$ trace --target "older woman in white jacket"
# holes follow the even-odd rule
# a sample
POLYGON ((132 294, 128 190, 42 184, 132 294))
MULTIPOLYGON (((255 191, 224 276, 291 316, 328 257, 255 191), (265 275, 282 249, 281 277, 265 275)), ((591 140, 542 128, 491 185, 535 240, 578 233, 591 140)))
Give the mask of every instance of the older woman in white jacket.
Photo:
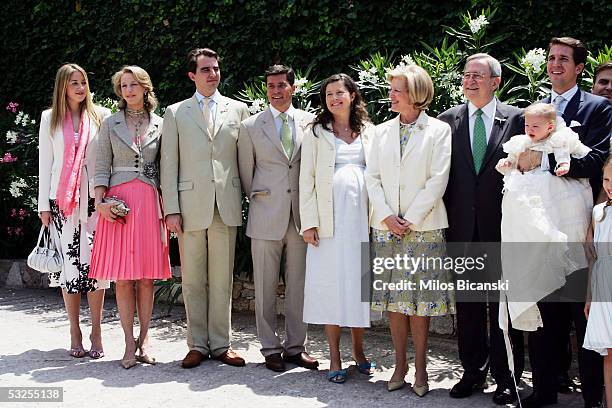
POLYGON ((390 85, 391 110, 400 114, 394 118, 377 126, 377 137, 373 140, 365 177, 371 206, 372 248, 374 278, 373 283, 372 310, 388 312, 396 359, 395 370, 388 384, 389 392, 405 386, 404 378, 407 372, 406 351, 408 326, 411 330, 416 354, 415 362, 416 370, 413 392, 422 397, 429 391, 426 364, 427 339, 430 316, 439 316, 455 312, 454 294, 445 290, 421 289, 419 284, 431 281, 444 284, 451 281, 450 272, 422 264, 415 268, 405 268, 404 264, 389 266, 384 260, 407 256, 422 259, 443 257, 445 253, 444 228, 448 227, 446 211, 442 199, 448 181, 451 157, 451 130, 447 124, 429 116, 424 112, 433 99, 433 83, 426 71, 415 65, 397 67, 386 75, 390 85), (394 289, 389 283, 406 284, 405 289, 394 289))
POLYGON ((329 77, 322 86, 320 94, 323 110, 315 119, 312 127, 303 139, 299 189, 301 224, 304 240, 308 243, 305 276, 304 323, 324 324, 330 350, 331 360, 328 378, 331 382, 342 383, 346 380, 347 370, 342 368, 339 346, 342 326, 351 328, 353 347, 353 356, 361 373, 368 374, 373 366, 366 358, 363 351, 363 329, 370 326, 370 314, 368 297, 362 295, 362 269, 368 270, 369 261, 368 238, 368 203, 364 175, 368 150, 374 128, 369 124, 367 114, 355 82, 344 73, 329 77))
POLYGON ((96 216, 93 210, 93 190, 91 186, 94 174, 97 137, 101 121, 110 114, 109 110, 93 104, 86 72, 77 64, 66 64, 59 68, 56 75, 52 107, 42 113, 39 134, 39 180, 38 211, 43 224, 50 227, 53 233, 58 235, 63 257, 62 272, 49 274, 50 287, 61 287, 70 325, 71 343, 69 353, 72 357, 81 358, 88 354, 93 358, 100 358, 104 355, 101 337, 101 323, 104 289, 109 288, 109 282, 89 278, 89 271, 93 237, 96 216), (92 326, 90 351, 86 351, 83 346, 79 318, 81 294, 86 294, 89 302, 92 326))

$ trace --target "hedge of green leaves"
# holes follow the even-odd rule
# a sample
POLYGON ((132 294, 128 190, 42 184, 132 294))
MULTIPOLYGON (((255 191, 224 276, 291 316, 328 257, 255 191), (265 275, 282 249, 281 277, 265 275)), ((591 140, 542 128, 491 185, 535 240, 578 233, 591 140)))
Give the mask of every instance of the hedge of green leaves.
MULTIPOLYGON (((150 73, 162 107, 193 94, 193 84, 185 74, 185 55, 195 46, 209 46, 222 55, 222 93, 248 101, 253 113, 265 105, 265 86, 259 76, 270 63, 282 62, 296 68, 301 87, 294 100, 299 107, 316 110, 316 93, 321 80, 330 74, 342 71, 350 74, 358 81, 374 122, 378 123, 389 116, 384 77, 385 69, 400 63, 416 63, 426 69, 434 80, 437 94, 430 111, 435 114, 461 101, 460 82, 462 64, 467 54, 486 50, 504 62, 504 80, 499 95, 502 100, 522 106, 540 97, 546 88, 547 80, 543 64, 544 51, 551 36, 570 35, 583 40, 594 51, 586 70, 590 73, 597 62, 611 58, 608 19, 601 17, 612 14, 612 3, 586 1, 437 1, 433 2, 395 1, 297 1, 229 0, 203 1, 90 0, 86 1, 9 1, 3 3, 0 15, 1 70, 0 115, 0 258, 22 258, 31 250, 39 223, 36 213, 37 169, 37 123, 41 111, 49 105, 56 70, 63 62, 77 62, 90 73, 90 83, 98 103, 111 104, 107 97, 114 97, 110 83, 111 74, 125 64, 139 64, 150 73), (488 23, 476 31, 470 25, 481 13, 488 23), (583 11, 569 14, 569 9, 583 11)), ((235 271, 244 271, 250 267, 248 238, 239 234, 235 271)))
POLYGON ((502 22, 493 26, 490 35, 511 34, 507 40, 495 47, 494 54, 499 57, 510 57, 512 52, 521 48, 545 47, 551 36, 572 35, 595 47, 609 40, 610 25, 607 16, 612 15, 612 4, 604 1, 519 0, 511 1, 437 1, 305 0, 251 0, 163 1, 139 0, 20 1, 3 1, 0 23, 2 103, 18 99, 29 112, 38 113, 49 104, 55 71, 63 62, 76 62, 91 73, 92 89, 104 96, 112 96, 109 78, 121 65, 136 64, 146 68, 151 75, 162 106, 184 98, 192 92, 193 86, 184 73, 184 58, 189 49, 198 46, 209 46, 219 51, 224 59, 222 67, 224 81, 221 90, 228 95, 234 94, 248 81, 273 62, 281 61, 302 69, 313 63, 318 75, 324 77, 339 71, 349 72, 349 66, 375 52, 397 50, 403 54, 423 49, 421 41, 436 46, 443 33, 443 25, 455 26, 464 12, 490 6, 498 9, 497 18, 502 22))

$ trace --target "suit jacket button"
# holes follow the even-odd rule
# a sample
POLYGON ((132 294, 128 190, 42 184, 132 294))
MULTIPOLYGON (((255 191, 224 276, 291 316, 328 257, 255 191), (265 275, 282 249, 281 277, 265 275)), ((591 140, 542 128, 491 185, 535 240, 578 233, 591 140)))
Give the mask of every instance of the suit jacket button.
POLYGON ((290 193, 291 193, 291 189, 288 189, 287 192, 290 193))
POLYGON ((289 169, 292 169, 292 165, 289 165, 289 169))

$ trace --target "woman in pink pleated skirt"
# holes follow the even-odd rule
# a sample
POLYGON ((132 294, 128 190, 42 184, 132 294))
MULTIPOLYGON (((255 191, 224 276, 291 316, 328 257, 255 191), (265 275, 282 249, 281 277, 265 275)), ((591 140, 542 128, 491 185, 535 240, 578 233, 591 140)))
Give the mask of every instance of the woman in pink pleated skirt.
POLYGON ((119 104, 120 110, 106 119, 102 124, 99 137, 96 163, 95 190, 96 209, 100 215, 95 233, 90 276, 116 282, 116 298, 125 339, 125 352, 120 365, 128 369, 140 363, 155 364, 155 359, 147 354, 148 332, 153 308, 154 290, 153 281, 171 277, 168 250, 168 235, 163 222, 161 198, 159 194, 158 155, 161 139, 162 119, 153 112, 157 103, 150 78, 146 71, 136 66, 126 66, 113 75, 112 81, 115 92, 121 99, 119 104), (139 336, 135 340, 133 332, 134 310, 138 315, 140 329, 139 336), (129 210, 128 215, 121 216, 118 204, 121 200, 129 210))

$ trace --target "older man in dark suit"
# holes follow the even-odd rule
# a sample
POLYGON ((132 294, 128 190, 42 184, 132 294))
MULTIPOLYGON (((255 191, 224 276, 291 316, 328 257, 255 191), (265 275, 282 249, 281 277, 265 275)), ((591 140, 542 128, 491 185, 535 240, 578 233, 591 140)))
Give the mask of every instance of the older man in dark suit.
MULTIPOLYGON (((530 334, 529 339, 530 360, 533 368, 533 393, 521 402, 524 408, 536 408, 556 403, 560 385, 558 375, 565 376, 569 363, 566 339, 569 333, 572 319, 575 325, 579 349, 578 353, 579 369, 582 386, 582 393, 586 408, 601 406, 603 379, 602 358, 595 352, 582 349, 583 340, 586 328, 586 319, 583 312, 584 302, 574 300, 570 302, 553 302, 566 288, 574 288, 579 284, 586 287, 586 270, 574 272, 568 279, 567 286, 538 304, 542 317, 543 327, 530 334)), ((581 41, 568 37, 552 38, 549 44, 547 70, 552 86, 551 95, 542 101, 553 104, 568 126, 577 133, 584 144, 591 148, 591 152, 582 159, 571 159, 571 169, 564 177, 589 178, 595 198, 601 188, 602 167, 610 148, 610 134, 612 127, 612 108, 606 99, 581 90, 576 83, 583 70, 588 51, 581 41)), ((555 168, 556 162, 552 154, 543 156, 539 152, 526 155, 519 163, 519 167, 528 168, 530 163, 536 163, 551 170, 555 168)))
MULTIPOLYGON (((468 58, 464 69, 463 92, 469 102, 452 108, 441 114, 438 118, 450 124, 452 131, 452 155, 449 182, 444 198, 448 214, 449 226, 446 237, 452 248, 452 242, 500 242, 502 187, 502 175, 495 170, 495 165, 504 155, 502 144, 511 137, 524 132, 524 123, 521 110, 499 102, 494 95, 501 81, 501 64, 488 54, 475 54, 468 58)), ((452 398, 466 398, 476 390, 483 389, 489 365, 497 386, 492 400, 497 404, 509 404, 517 398, 508 363, 503 336, 498 324, 498 303, 494 301, 473 301, 457 303, 457 313, 459 352, 464 371, 463 378, 449 391, 452 398)), ((518 379, 521 375, 524 363, 521 332, 511 330, 515 360, 515 371, 518 379)), ((490 268, 499 268, 499 261, 491 263, 490 268)))

